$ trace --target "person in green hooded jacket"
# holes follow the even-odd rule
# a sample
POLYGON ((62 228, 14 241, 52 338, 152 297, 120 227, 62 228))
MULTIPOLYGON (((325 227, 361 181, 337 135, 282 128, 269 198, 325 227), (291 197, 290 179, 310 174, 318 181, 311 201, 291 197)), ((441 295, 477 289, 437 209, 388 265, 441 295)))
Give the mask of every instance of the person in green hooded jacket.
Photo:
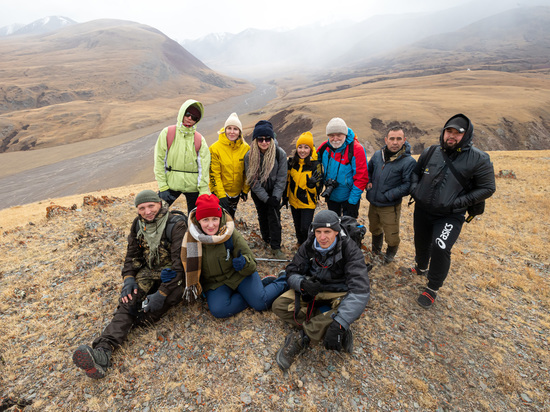
POLYGON ((188 212, 195 208, 195 203, 199 195, 209 193, 210 152, 205 139, 199 135, 201 143, 198 152, 195 146, 195 136, 198 123, 204 114, 204 107, 199 101, 189 99, 181 107, 178 114, 174 139, 169 149, 167 141, 168 127, 164 128, 160 133, 155 146, 154 155, 154 173, 159 189, 159 197, 170 205, 182 194, 186 197, 188 212))

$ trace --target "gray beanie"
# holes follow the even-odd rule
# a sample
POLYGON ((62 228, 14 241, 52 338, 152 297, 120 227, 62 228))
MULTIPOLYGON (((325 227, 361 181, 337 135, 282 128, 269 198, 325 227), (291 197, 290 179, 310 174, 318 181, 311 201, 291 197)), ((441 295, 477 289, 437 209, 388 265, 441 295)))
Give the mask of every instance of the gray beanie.
POLYGON ((136 207, 143 203, 152 202, 161 202, 161 200, 157 193, 152 190, 144 190, 142 191, 136 195, 135 200, 135 205, 136 207))
POLYGON ((329 228, 335 231, 340 232, 341 229, 340 224, 340 220, 338 216, 334 211, 327 210, 323 210, 318 213, 315 216, 312 223, 313 230, 320 228, 329 228))
POLYGON ((328 123, 326 127, 326 132, 327 136, 331 134, 338 133, 339 133, 343 134, 347 136, 348 132, 348 128, 344 120, 340 118, 336 117, 337 118, 332 118, 328 123))

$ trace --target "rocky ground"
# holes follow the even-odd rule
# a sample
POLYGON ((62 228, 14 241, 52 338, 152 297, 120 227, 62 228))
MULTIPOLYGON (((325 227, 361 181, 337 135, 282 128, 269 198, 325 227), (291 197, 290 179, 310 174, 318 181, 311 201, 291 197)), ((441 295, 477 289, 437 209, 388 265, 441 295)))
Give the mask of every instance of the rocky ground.
MULTIPOLYGON (((87 198, 72 208, 49 207, 49 216, 3 232, 0 247, 0 411, 86 410, 91 411, 219 410, 388 411, 539 411, 550 410, 550 340, 550 297, 548 224, 540 220, 541 212, 547 213, 549 195, 546 185, 526 189, 529 179, 516 172, 518 179, 498 179, 498 189, 485 214, 466 226, 454 251, 451 273, 432 310, 424 310, 414 302, 426 280, 404 274, 398 267, 413 264, 411 208, 403 207, 402 245, 396 262, 385 266, 375 265, 370 274, 372 293, 370 302, 362 317, 353 324, 355 348, 352 354, 325 351, 321 346, 310 348, 283 374, 273 359, 289 330, 271 311, 260 313, 249 310, 226 320, 214 319, 203 302, 175 307, 155 327, 133 331, 129 340, 113 357, 113 366, 104 380, 92 381, 73 365, 70 355, 78 345, 91 342, 107 324, 115 308, 121 285, 120 272, 130 223, 134 216, 133 193, 121 192, 119 197, 87 198), (524 206, 514 219, 500 219, 519 205, 524 206)), ((237 223, 259 258, 271 256, 259 242, 257 221, 251 201, 239 206, 237 223)), ((285 253, 290 258, 296 247, 290 212, 283 208, 285 253)), ((276 274, 285 264, 259 262, 260 275, 276 274)), ((360 221, 365 222, 367 206, 362 204, 360 221)), ((535 160, 548 168, 549 158, 535 160)), ((185 210, 185 204, 177 202, 175 207, 185 210)))

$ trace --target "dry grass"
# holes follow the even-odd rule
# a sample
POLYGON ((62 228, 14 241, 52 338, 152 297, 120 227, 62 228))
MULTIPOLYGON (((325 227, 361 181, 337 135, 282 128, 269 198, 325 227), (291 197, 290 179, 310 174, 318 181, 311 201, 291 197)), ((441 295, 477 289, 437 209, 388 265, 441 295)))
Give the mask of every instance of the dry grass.
MULTIPOLYGON (((396 263, 371 271, 372 299, 366 311, 354 325, 355 351, 351 357, 314 348, 299 358, 285 377, 274 364, 275 354, 289 330, 274 314, 247 311, 227 320, 214 320, 203 303, 175 308, 153 328, 133 331, 129 340, 113 358, 113 365, 104 381, 91 381, 72 365, 71 352, 80 344, 90 342, 109 321, 120 291, 119 273, 126 246, 126 233, 135 212, 132 203, 133 194, 142 188, 154 188, 154 183, 93 193, 119 198, 112 206, 82 206, 82 196, 54 200, 57 205, 77 204, 80 209, 48 220, 43 217, 50 201, 4 210, 0 219, 3 235, 0 244, 0 316, 1 396, 33 402, 25 410, 121 410, 150 408, 172 410, 392 410, 549 410, 548 366, 550 362, 550 229, 547 220, 550 189, 541 178, 550 174, 550 152, 491 152, 496 172, 502 169, 514 170, 517 179, 497 179, 497 191, 487 204, 486 213, 472 223, 466 224, 453 252, 452 270, 431 311, 424 311, 413 302, 423 284, 422 279, 401 276, 397 266, 413 264, 412 208, 403 207, 402 243, 396 263)), ((258 229, 252 203, 241 204, 236 215, 247 223, 241 230, 250 240, 258 229)), ((290 213, 283 209, 285 243, 289 257, 294 241, 290 213)), ((277 272, 281 266, 258 265, 262 274, 277 272)), ((266 250, 251 240, 252 249, 260 256, 265 256, 266 250)), ((366 222, 367 205, 362 203, 360 220, 366 222)), ((181 199, 174 206, 186 210, 181 199)))

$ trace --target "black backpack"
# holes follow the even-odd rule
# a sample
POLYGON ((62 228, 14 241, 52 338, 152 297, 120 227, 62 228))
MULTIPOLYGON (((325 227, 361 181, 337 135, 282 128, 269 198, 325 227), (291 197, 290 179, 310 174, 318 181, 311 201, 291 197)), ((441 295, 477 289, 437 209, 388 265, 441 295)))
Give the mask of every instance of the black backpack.
POLYGON ((364 225, 359 224, 357 220, 350 216, 341 216, 340 219, 340 225, 346 234, 348 236, 356 243, 359 248, 361 248, 363 239, 366 233, 367 229, 364 225))

